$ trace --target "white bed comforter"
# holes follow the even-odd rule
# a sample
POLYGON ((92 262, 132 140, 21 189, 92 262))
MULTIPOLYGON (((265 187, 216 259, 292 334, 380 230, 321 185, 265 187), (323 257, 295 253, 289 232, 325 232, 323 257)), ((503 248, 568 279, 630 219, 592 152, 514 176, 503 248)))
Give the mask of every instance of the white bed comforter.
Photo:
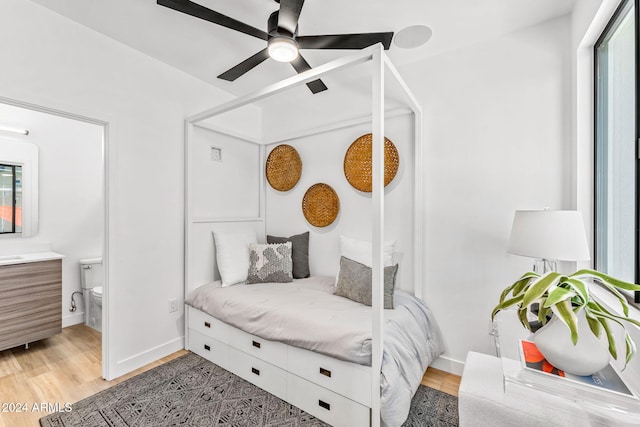
MULTIPOLYGON (((240 329, 266 339, 280 342, 325 354, 340 359, 365 365, 371 365, 371 308, 345 298, 333 295, 335 278, 329 277, 313 277, 308 279, 296 280, 292 283, 272 283, 223 287, 217 282, 200 286, 188 296, 186 303, 240 329)), ((427 366, 445 350, 438 327, 431 312, 425 304, 408 293, 397 290, 394 295, 394 310, 385 310, 384 348, 381 378, 382 419, 389 426, 400 426, 408 416, 411 399, 415 393, 427 366)))

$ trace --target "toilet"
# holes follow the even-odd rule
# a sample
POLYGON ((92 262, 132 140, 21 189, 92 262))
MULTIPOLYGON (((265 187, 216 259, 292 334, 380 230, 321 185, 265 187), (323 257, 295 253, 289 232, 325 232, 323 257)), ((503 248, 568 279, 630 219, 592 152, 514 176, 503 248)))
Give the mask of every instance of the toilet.
POLYGON ((102 261, 102 257, 92 258, 82 259, 79 261, 80 265, 81 283, 84 300, 85 314, 85 324, 101 332, 102 318, 102 295, 104 276, 102 261))

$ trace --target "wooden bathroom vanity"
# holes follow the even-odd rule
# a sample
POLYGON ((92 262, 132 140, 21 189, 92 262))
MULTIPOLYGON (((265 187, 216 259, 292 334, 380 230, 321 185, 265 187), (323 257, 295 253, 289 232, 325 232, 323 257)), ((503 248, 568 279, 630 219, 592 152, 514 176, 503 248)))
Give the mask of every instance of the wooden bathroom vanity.
POLYGON ((23 345, 61 333, 62 315, 62 255, 51 252, 39 253, 10 256, 0 256, 0 351, 5 349, 23 345))

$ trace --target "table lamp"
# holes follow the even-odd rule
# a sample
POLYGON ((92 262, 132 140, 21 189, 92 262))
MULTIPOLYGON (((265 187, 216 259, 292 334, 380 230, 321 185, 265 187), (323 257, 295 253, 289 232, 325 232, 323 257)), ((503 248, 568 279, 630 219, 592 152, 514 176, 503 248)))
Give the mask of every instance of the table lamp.
POLYGON ((544 274, 550 271, 557 271, 557 261, 573 261, 590 260, 590 255, 582 215, 580 211, 521 210, 515 212, 508 248, 508 252, 517 255, 535 258, 534 271, 540 274, 544 274))

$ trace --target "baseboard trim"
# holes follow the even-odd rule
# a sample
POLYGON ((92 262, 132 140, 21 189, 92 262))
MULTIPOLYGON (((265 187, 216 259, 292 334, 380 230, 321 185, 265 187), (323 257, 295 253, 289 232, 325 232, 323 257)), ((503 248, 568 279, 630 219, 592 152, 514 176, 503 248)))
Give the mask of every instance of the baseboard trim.
POLYGON ((437 369, 457 375, 461 376, 464 368, 464 362, 459 361, 445 356, 441 356, 434 360, 430 366, 437 369))
POLYGON ((106 378, 106 380, 111 380, 131 372, 150 363, 154 362, 164 357, 180 350, 184 349, 184 337, 182 336, 165 343, 117 362, 109 371, 112 374, 110 378, 106 378))
POLYGON ((62 328, 64 328, 75 325, 84 323, 84 312, 79 312, 81 313, 76 313, 62 317, 62 328))

